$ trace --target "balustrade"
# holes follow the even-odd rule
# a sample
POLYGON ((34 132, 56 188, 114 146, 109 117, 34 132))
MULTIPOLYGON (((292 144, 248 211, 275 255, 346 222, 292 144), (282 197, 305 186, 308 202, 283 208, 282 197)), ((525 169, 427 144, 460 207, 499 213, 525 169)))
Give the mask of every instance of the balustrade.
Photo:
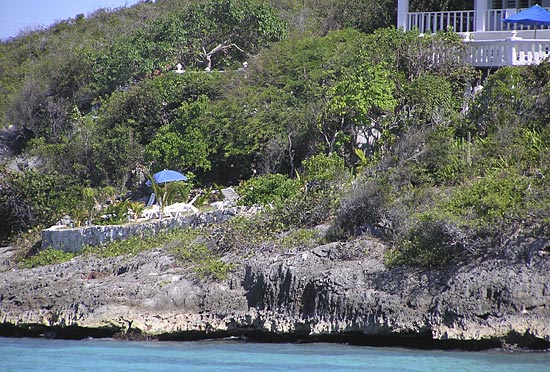
POLYGON ((550 40, 516 39, 511 38, 506 40, 473 41, 468 43, 470 48, 465 61, 477 67, 491 67, 514 66, 537 64, 550 57, 550 40))
POLYGON ((452 11, 448 12, 418 12, 408 13, 408 21, 409 29, 417 28, 421 33, 434 32, 445 30, 452 28, 453 31, 461 33, 470 32, 474 31, 474 11, 452 11))
MULTIPOLYGON (((446 31, 450 27, 454 31, 459 33, 474 32, 476 22, 480 22, 483 20, 475 20, 475 10, 468 10, 466 11, 425 12, 413 12, 407 13, 407 30, 416 29, 423 33, 442 31, 446 31)), ((525 9, 491 9, 483 13, 485 27, 485 31, 527 30, 532 30, 533 26, 528 26, 512 24, 503 24, 502 20, 525 9)), ((550 29, 550 26, 539 26, 538 29, 550 29)), ((545 9, 550 11, 550 7, 545 9)))

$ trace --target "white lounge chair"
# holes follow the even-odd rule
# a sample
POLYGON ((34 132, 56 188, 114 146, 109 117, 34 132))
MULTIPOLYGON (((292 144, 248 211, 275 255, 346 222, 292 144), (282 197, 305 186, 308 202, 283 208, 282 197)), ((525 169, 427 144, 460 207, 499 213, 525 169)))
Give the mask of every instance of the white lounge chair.
POLYGON ((160 207, 156 204, 152 206, 144 209, 141 214, 142 217, 147 219, 158 218, 159 218, 160 214, 160 207))
POLYGON ((237 201, 240 197, 231 186, 228 188, 222 189, 221 191, 224 196, 223 204, 222 207, 228 207, 235 206, 237 201))
POLYGON ((183 214, 190 213, 194 213, 198 212, 198 209, 192 205, 187 203, 175 203, 173 204, 165 207, 164 210, 164 216, 169 217, 179 217, 183 214))

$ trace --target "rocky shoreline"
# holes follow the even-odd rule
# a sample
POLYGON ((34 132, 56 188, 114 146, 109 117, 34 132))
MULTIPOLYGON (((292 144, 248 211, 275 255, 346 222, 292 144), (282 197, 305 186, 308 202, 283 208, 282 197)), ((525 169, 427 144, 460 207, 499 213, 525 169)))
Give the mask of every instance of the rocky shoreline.
POLYGON ((268 342, 304 342, 325 341, 377 346, 403 346, 421 348, 453 348, 475 350, 499 347, 550 349, 550 259, 547 253, 550 239, 520 239, 499 250, 502 254, 489 256, 445 270, 431 271, 403 267, 390 269, 382 263, 386 245, 374 239, 365 237, 349 243, 333 243, 302 251, 290 252, 267 251, 255 253, 246 258, 232 253, 223 259, 239 264, 226 281, 207 281, 198 279, 189 267, 182 267, 162 249, 144 252, 133 257, 98 258, 78 257, 66 263, 31 269, 0 271, 0 336, 21 336, 65 338, 116 337, 131 339, 184 340, 236 337, 268 342))

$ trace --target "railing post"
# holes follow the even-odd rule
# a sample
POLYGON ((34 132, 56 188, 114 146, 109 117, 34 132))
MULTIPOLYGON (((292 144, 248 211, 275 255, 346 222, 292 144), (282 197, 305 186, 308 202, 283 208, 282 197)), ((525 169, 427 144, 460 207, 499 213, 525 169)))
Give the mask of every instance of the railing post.
POLYGON ((516 43, 511 43, 511 41, 508 45, 508 54, 506 64, 508 66, 512 66, 516 65, 516 60, 517 50, 516 43))
POLYGON ((405 31, 409 31, 409 26, 407 23, 407 14, 409 11, 409 0, 398 0, 398 7, 397 28, 401 28, 405 31))
POLYGON ((507 38, 506 39, 506 44, 508 45, 508 49, 506 65, 509 66, 514 66, 518 64, 522 64, 522 62, 517 60, 518 54, 520 52, 518 47, 520 46, 517 40, 521 40, 521 38, 517 37, 517 31, 512 31, 512 36, 507 38))

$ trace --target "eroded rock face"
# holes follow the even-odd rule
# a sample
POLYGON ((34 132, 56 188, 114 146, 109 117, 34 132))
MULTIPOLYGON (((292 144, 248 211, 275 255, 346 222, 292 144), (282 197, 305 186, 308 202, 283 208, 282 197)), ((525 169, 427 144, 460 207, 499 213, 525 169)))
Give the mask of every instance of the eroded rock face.
POLYGON ((82 329, 82 337, 94 334, 85 330, 107 330, 112 333, 138 330, 152 337, 186 339, 260 333, 298 338, 333 337, 344 341, 348 335, 356 342, 374 337, 416 337, 425 340, 490 341, 521 343, 548 347, 550 340, 550 258, 542 254, 489 258, 446 271, 424 271, 408 268, 388 269, 381 259, 386 248, 381 242, 365 239, 353 243, 355 252, 360 251, 359 255, 349 256, 350 245, 334 243, 297 253, 266 252, 254 254, 251 258, 226 257, 242 265, 224 282, 201 281, 195 277, 190 268, 182 268, 167 254, 160 250, 146 252, 132 258, 77 258, 67 263, 34 269, 0 272, 0 322, 5 330, 24 330, 41 325, 40 330, 82 329))

